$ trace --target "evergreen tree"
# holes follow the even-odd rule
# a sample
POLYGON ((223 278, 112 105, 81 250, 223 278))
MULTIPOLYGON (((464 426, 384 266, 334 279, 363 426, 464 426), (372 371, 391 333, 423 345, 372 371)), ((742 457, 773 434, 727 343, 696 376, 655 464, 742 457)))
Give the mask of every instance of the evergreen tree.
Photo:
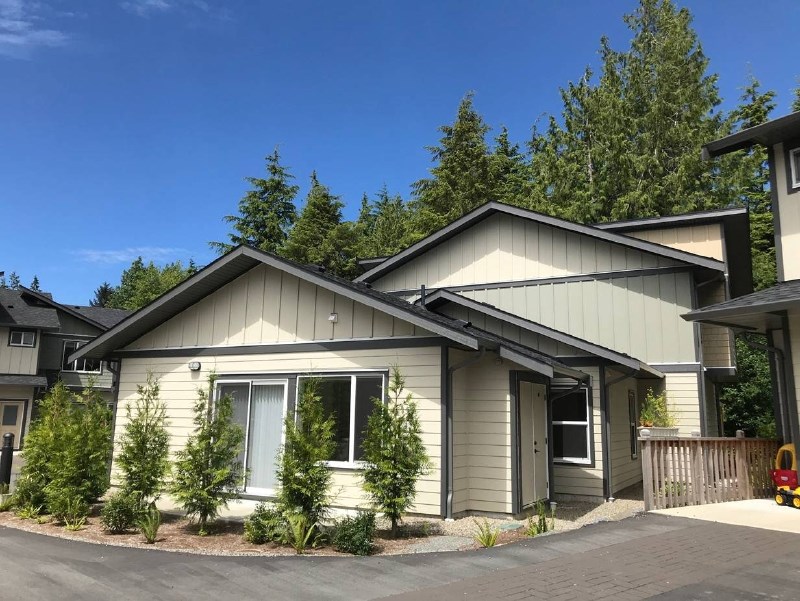
MULTIPOLYGON (((105 306, 116 308, 134 310, 139 309, 180 283, 197 270, 192 261, 186 269, 179 260, 159 268, 152 260, 146 265, 141 257, 139 257, 122 273, 120 285, 114 289, 105 306)), ((98 295, 99 289, 96 293, 95 302, 101 302, 103 297, 98 295)))
POLYGON ((173 468, 173 480, 169 491, 190 518, 198 520, 200 536, 207 534, 208 523, 216 518, 220 508, 227 507, 229 501, 237 497, 243 480, 242 465, 238 460, 244 441, 244 433, 241 427, 232 421, 233 410, 231 397, 226 395, 212 402, 210 398, 214 390, 216 378, 212 374, 208 380, 209 392, 198 388, 198 398, 194 407, 194 419, 195 429, 182 450, 178 451, 173 468))
POLYGON ((33 278, 29 287, 32 290, 37 292, 41 291, 40 287, 40 283, 38 278, 35 274, 33 278))
POLYGON ((719 206, 720 200, 713 196, 708 165, 701 160, 700 148, 703 144, 716 138, 722 127, 721 117, 713 111, 719 103, 716 76, 707 73, 708 61, 692 28, 689 10, 676 8, 672 0, 641 0, 635 12, 624 18, 633 35, 630 47, 624 52, 613 50, 606 39, 601 40, 602 71, 597 85, 591 83, 592 72, 587 71, 579 82, 562 91, 564 106, 562 125, 552 119, 546 132, 535 135, 531 144, 533 178, 536 183, 532 204, 549 208, 557 214, 581 221, 597 221, 673 214, 719 206))
POLYGON ((520 206, 527 206, 530 194, 530 175, 525 155, 521 153, 519 145, 510 142, 507 128, 503 126, 495 140, 494 150, 490 158, 490 174, 492 186, 492 200, 520 206))
POLYGON ((89 305, 93 307, 109 307, 115 289, 107 282, 103 282, 95 291, 95 295, 93 299, 90 299, 89 305))
POLYGON ((791 106, 791 111, 794 112, 800 111, 800 85, 794 89, 794 95, 791 106))
POLYGON ((324 518, 330 505, 330 491, 332 472, 327 463, 334 455, 336 444, 334 439, 335 419, 333 415, 326 416, 318 390, 319 382, 314 378, 304 378, 295 413, 287 413, 284 424, 284 444, 277 458, 278 506, 285 515, 299 514, 305 517, 309 524, 316 525, 324 518))
POLYGON ((8 283, 8 287, 15 290, 19 289, 21 282, 19 275, 16 272, 12 271, 9 276, 8 283))
POLYGON ((480 205, 492 199, 491 166, 488 147, 485 137, 490 128, 473 107, 473 93, 468 93, 461 102, 453 125, 442 125, 439 130, 443 135, 438 145, 427 148, 436 164, 430 171, 432 177, 419 180, 413 184, 415 227, 420 236, 428 235, 480 205))
POLYGON ((361 242, 359 246, 359 256, 365 258, 391 256, 404 249, 415 241, 410 221, 411 217, 410 211, 403 199, 398 195, 391 196, 385 184, 378 193, 375 201, 371 204, 366 197, 362 201, 362 209, 357 225, 361 242))
POLYGON ((142 506, 158 499, 165 486, 165 480, 170 468, 168 456, 169 452, 169 435, 166 425, 166 407, 159 397, 160 385, 152 372, 148 371, 145 384, 136 386, 138 397, 134 404, 128 404, 126 410, 126 423, 120 442, 120 450, 117 460, 122 476, 122 489, 125 494, 136 496, 142 506))
POLYGON ((277 146, 272 154, 266 157, 268 179, 251 177, 245 178, 253 187, 239 202, 239 215, 227 215, 224 220, 233 226, 233 232, 228 235, 231 243, 213 242, 209 244, 221 253, 227 252, 236 245, 247 244, 269 252, 277 252, 285 242, 289 231, 296 220, 296 212, 294 203, 299 187, 290 183, 293 177, 281 163, 277 146))
POLYGON ((335 275, 350 277, 355 274, 357 246, 358 242, 357 231, 353 223, 342 223, 342 212, 343 204, 339 197, 332 194, 328 188, 320 183, 315 172, 311 175, 311 188, 307 196, 306 202, 294 226, 289 233, 282 251, 284 256, 300 263, 319 265, 335 275))
POLYGON ((410 393, 403 398, 405 380, 398 368, 393 367, 389 385, 389 402, 384 404, 383 399, 374 399, 374 408, 369 417, 364 440, 362 444, 365 466, 362 473, 364 490, 368 493, 377 509, 390 519, 392 536, 396 536, 399 521, 404 513, 413 505, 418 478, 428 472, 430 462, 421 436, 422 430, 415 404, 410 393))
MULTIPOLYGON (((725 436, 734 436, 737 429, 743 429, 747 436, 777 437, 775 423, 770 370, 766 352, 754 349, 745 343, 746 334, 736 338, 736 351, 737 381, 724 387, 720 393, 720 402, 722 409, 725 436)), ((765 343, 764 336, 751 336, 756 342, 765 343)))

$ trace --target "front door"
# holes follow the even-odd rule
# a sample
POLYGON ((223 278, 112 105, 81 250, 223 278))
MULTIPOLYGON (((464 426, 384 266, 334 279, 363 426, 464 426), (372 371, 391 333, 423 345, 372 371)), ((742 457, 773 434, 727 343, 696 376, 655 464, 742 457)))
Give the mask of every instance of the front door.
POLYGON ((546 398, 547 390, 545 385, 522 381, 519 384, 520 414, 520 437, 521 453, 520 460, 522 507, 533 505, 537 500, 549 498, 548 481, 549 476, 548 465, 547 432, 547 405, 546 398))
POLYGON ((20 445, 20 440, 24 415, 24 401, 20 401, 0 400, 0 442, 5 434, 11 432, 14 436, 14 448, 18 449, 20 445))
POLYGON ((231 395, 233 402, 233 421, 241 425, 245 433, 245 446, 239 458, 247 472, 245 483, 245 493, 262 496, 274 496, 276 489, 276 458, 282 443, 283 423, 286 408, 287 380, 256 380, 248 383, 222 383, 219 388, 219 393, 231 395))

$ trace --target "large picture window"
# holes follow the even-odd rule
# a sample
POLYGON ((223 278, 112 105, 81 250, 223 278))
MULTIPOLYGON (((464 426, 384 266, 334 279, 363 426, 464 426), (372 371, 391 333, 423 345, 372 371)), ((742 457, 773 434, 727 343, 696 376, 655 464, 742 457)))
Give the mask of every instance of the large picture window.
POLYGON ((64 347, 62 361, 62 370, 68 372, 97 373, 101 373, 101 361, 97 359, 81 358, 71 362, 68 361, 69 356, 87 343, 82 341, 69 340, 64 342, 64 347))
MULTIPOLYGON (((374 398, 384 399, 384 375, 371 373, 369 374, 343 375, 317 375, 318 390, 326 415, 333 415, 335 419, 335 436, 336 448, 332 463, 349 465, 361 460, 363 453, 362 446, 368 418, 372 410, 374 398)), ((308 381, 307 376, 298 379, 298 395, 302 395, 304 383, 308 381)))
POLYGON ((589 388, 582 388, 560 397, 565 391, 553 390, 552 395, 554 399, 552 405, 553 448, 554 460, 559 462, 581 464, 591 464, 592 460, 591 451, 591 410, 589 392, 589 388))

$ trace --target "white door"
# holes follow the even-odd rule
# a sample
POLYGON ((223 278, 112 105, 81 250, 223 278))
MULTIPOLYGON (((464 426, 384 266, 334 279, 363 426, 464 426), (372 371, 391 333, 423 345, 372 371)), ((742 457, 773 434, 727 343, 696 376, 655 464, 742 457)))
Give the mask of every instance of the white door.
POLYGON ((547 420, 546 386, 523 381, 519 383, 520 407, 520 434, 521 456, 520 468, 521 476, 522 502, 523 507, 531 505, 540 499, 548 498, 548 481, 547 420))

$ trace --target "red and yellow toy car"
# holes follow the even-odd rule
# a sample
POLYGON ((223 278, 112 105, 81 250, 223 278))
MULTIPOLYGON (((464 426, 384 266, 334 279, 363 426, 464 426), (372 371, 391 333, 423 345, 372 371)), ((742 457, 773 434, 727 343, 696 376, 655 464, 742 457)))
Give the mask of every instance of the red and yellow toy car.
POLYGON ((800 487, 798 483, 797 458, 794 444, 785 444, 778 450, 775 461, 775 469, 769 471, 776 488, 775 500, 778 505, 791 505, 800 510, 800 487))

